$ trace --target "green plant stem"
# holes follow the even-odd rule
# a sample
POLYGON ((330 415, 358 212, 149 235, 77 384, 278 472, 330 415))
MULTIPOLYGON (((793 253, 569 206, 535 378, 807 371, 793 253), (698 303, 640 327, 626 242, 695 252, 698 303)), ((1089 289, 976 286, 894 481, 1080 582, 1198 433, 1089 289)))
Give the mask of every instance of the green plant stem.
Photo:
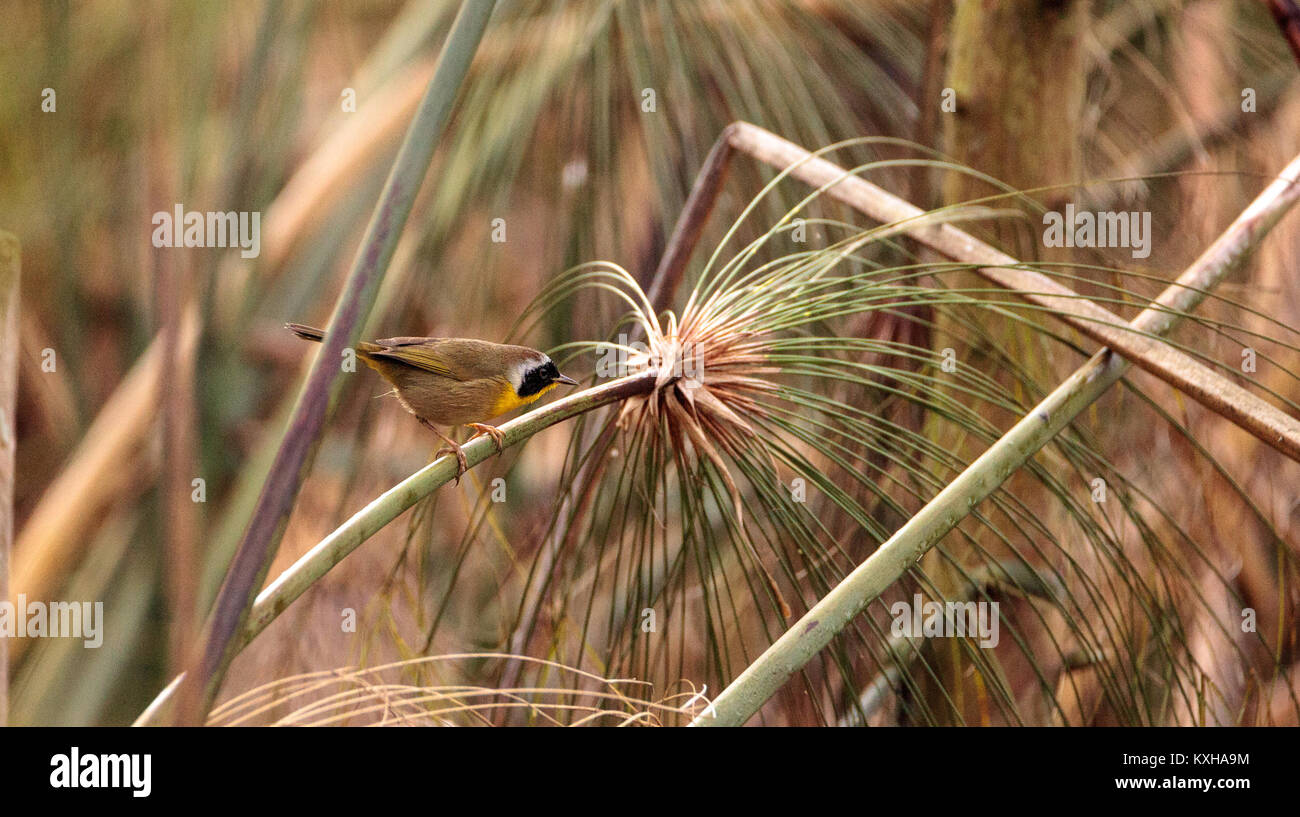
MULTIPOLYGON (((233 642, 236 654, 246 646, 313 584, 361 544, 420 500, 455 478, 456 462, 454 456, 446 455, 429 464, 378 497, 315 546, 259 593, 241 632, 233 642)), ((649 393, 654 387, 657 372, 650 371, 591 388, 538 408, 500 426, 504 447, 522 443, 540 431, 572 417, 636 395, 649 393)), ((183 674, 174 679, 155 699, 134 723, 138 726, 155 725, 164 721, 172 698, 182 679, 183 674)), ((480 437, 462 446, 468 465, 472 467, 495 455, 495 446, 488 437, 480 437)))
MULTIPOLYGON (((831 591, 731 683, 690 725, 699 726, 738 726, 746 722, 758 709, 837 635, 862 610, 917 563, 924 554, 1079 414, 1125 374, 1130 363, 1104 347, 1017 423, 831 591)), ((1206 297, 1206 290, 1242 262, 1296 200, 1296 175, 1300 170, 1298 157, 1156 301, 1159 305, 1190 309, 1206 297)), ((1139 332, 1165 333, 1175 325, 1174 316, 1159 308, 1145 311, 1130 325, 1139 332)))
POLYGON ((494 7, 496 0, 466 0, 457 16, 429 86, 403 141, 333 314, 317 358, 299 396, 292 419, 212 612, 178 693, 176 712, 178 724, 199 725, 205 720, 238 644, 250 607, 276 553, 299 490, 312 461, 320 431, 343 385, 338 377, 343 349, 355 346, 416 197, 494 7))

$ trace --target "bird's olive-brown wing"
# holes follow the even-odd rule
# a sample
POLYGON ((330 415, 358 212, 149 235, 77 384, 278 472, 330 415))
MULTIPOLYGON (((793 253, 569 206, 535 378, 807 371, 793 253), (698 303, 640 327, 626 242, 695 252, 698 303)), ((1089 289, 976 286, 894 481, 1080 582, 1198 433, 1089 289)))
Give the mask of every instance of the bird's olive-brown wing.
POLYGON ((466 381, 503 376, 505 363, 502 351, 511 347, 479 340, 455 338, 390 338, 375 342, 381 349, 370 353, 374 357, 398 362, 458 381, 466 381))

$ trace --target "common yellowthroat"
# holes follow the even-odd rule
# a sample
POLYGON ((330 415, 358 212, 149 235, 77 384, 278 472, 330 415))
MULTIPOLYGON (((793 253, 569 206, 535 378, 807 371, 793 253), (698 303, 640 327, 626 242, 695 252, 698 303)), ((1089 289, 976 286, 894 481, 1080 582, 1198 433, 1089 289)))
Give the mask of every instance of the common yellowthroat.
MULTIPOLYGON (((449 446, 439 450, 454 453, 458 462, 457 480, 469 467, 461 447, 435 427, 465 425, 493 438, 499 454, 504 443, 500 430, 483 422, 533 402, 559 384, 577 385, 576 381, 560 373, 548 355, 530 348, 462 338, 398 337, 356 344, 356 355, 392 385, 401 404, 449 446)), ((288 322, 285 326, 303 339, 318 342, 325 336, 323 330, 288 322)))

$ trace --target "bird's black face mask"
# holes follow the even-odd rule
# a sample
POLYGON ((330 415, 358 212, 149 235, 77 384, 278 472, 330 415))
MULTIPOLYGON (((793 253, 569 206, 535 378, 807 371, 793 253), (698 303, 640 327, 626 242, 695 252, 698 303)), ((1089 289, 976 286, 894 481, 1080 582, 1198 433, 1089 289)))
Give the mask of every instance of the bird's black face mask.
POLYGON ((532 368, 526 373, 517 391, 518 396, 522 398, 531 396, 540 392, 545 388, 560 379, 560 372, 551 360, 532 368))

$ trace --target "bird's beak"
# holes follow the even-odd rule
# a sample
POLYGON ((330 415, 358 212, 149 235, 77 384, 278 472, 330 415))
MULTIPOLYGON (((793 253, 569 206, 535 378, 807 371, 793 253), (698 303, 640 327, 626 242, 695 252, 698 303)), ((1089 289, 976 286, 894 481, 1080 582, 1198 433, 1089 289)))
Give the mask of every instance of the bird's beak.
POLYGON ((578 385, 578 381, 575 380, 565 375, 561 374, 555 379, 559 383, 570 385, 578 385))

